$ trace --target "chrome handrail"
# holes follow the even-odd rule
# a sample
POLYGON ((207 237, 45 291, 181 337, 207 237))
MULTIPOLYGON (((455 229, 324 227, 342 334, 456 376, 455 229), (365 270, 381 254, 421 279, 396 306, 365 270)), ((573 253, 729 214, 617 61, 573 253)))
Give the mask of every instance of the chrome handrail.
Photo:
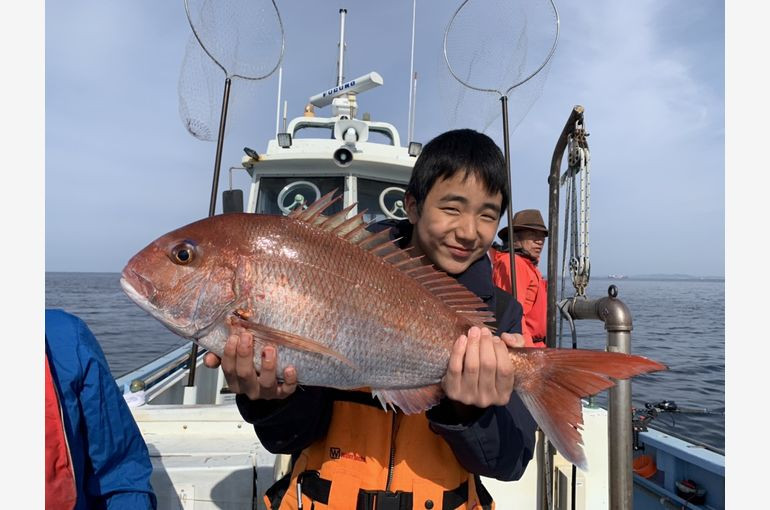
MULTIPOLYGON (((190 352, 188 351, 183 354, 175 358, 143 377, 138 377, 131 380, 129 388, 131 392, 135 392, 148 389, 158 381, 173 372, 183 368, 189 368, 190 352)), ((198 353, 198 357, 202 356, 207 351, 203 350, 198 353)))
MULTIPOLYGON (((629 510, 633 508, 632 434, 631 393, 631 379, 615 381, 615 385, 609 389, 608 409, 609 433, 609 508, 616 510, 629 510)), ((631 354, 632 317, 628 308, 617 296, 617 288, 612 284, 608 290, 608 297, 592 300, 583 298, 569 299, 560 303, 560 308, 574 320, 586 319, 603 321, 607 332, 607 351, 631 354)))

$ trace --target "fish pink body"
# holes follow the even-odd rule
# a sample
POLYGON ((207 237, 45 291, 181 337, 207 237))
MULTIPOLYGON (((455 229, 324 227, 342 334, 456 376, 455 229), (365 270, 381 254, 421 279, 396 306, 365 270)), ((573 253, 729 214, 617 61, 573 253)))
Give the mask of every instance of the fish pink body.
MULTIPOLYGON (((261 347, 270 343, 278 349, 279 374, 287 364, 295 366, 300 384, 350 389, 368 387, 383 400, 413 414, 436 404, 442 395, 439 384, 446 371, 453 343, 473 325, 481 326, 492 318, 480 299, 451 278, 394 246, 387 233, 369 234, 360 214, 348 219, 345 211, 329 217, 320 215, 332 202, 330 194, 316 201, 307 210, 284 217, 247 214, 225 214, 201 220, 164 235, 135 255, 123 271, 121 284, 130 298, 176 333, 190 339, 221 356, 228 334, 228 320, 235 320, 255 333, 255 367, 259 371, 261 347)), ((579 398, 613 386, 612 378, 625 378, 666 367, 641 357, 613 353, 551 349, 511 349, 511 358, 516 370, 516 391, 559 450, 579 463, 584 461, 578 428, 583 421, 579 398), (544 394, 541 388, 556 385, 566 381, 562 393, 544 394)))

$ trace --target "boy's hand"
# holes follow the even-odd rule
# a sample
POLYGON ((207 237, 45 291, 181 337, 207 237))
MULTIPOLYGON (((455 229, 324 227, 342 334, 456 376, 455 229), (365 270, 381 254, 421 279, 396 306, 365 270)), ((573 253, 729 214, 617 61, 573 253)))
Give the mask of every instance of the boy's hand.
POLYGON ((265 399, 284 399, 296 391, 297 377, 294 367, 289 366, 284 369, 284 383, 279 383, 276 377, 277 355, 275 348, 267 345, 262 352, 261 373, 257 373, 253 363, 254 348, 253 335, 242 328, 231 327, 230 335, 225 345, 223 356, 220 360, 214 353, 207 353, 204 357, 204 364, 211 369, 221 365, 227 383, 231 391, 238 394, 245 394, 250 400, 265 399))
POLYGON ((517 344, 524 339, 515 338, 521 335, 505 334, 507 342, 494 335, 486 328, 471 327, 467 335, 460 336, 455 343, 450 358, 447 373, 442 381, 442 386, 448 398, 464 404, 484 408, 494 405, 507 405, 513 390, 514 380, 513 365, 508 353, 508 342, 517 344))
POLYGON ((509 347, 514 348, 521 348, 525 346, 525 338, 522 334, 514 333, 502 333, 500 336, 501 340, 509 347))

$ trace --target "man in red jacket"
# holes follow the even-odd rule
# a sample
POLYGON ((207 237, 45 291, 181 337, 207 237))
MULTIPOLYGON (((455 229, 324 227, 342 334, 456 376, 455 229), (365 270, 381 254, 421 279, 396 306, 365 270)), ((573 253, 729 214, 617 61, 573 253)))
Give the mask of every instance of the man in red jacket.
MULTIPOLYGON (((545 347, 545 341, 547 324, 546 319, 547 302, 546 293, 546 281, 537 267, 548 231, 543 221, 541 213, 536 209, 525 209, 516 213, 513 219, 515 263, 516 275, 516 296, 523 308, 523 319, 522 330, 526 347, 545 347)), ((504 241, 502 250, 489 250, 493 263, 493 281, 499 287, 511 293, 511 282, 508 234, 508 227, 499 230, 498 236, 504 241)))

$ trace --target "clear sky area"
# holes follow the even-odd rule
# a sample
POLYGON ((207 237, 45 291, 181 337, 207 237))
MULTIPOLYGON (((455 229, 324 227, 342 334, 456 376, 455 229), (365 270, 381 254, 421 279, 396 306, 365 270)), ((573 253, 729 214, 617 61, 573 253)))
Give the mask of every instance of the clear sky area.
MULTIPOLYGON (((669 273, 724 276, 724 111, 724 5, 717 1, 655 2, 602 2, 559 2, 560 40, 552 61, 530 90, 513 90, 511 96, 511 149, 514 209, 538 208, 548 215, 547 174, 556 141, 574 104, 584 106, 591 153, 590 240, 592 275, 669 273)), ((45 154, 45 271, 120 271, 131 255, 163 233, 207 215, 216 143, 198 140, 187 132, 179 113, 180 73, 191 33, 182 1, 94 2, 47 2, 45 14, 45 154)), ((277 2, 287 35, 282 75, 282 99, 288 102, 289 119, 301 114, 309 97, 335 85, 340 7, 347 7, 345 74, 347 80, 377 70, 386 84, 359 96, 360 112, 395 125, 407 139, 412 1, 344 4, 324 1, 277 2)), ((468 127, 484 131, 502 145, 500 102, 494 95, 464 94, 448 74, 442 54, 444 31, 459 2, 417 1, 414 69, 418 73, 414 139, 423 143, 449 128, 468 127)), ((240 164, 244 145, 261 152, 275 132, 278 72, 258 83, 233 79, 220 189, 228 185, 227 168, 240 164)), ((216 69, 202 73, 210 82, 196 92, 218 119, 225 74, 216 69)), ((472 46, 486 29, 486 23, 450 33, 449 43, 472 46)), ((545 18, 532 20, 527 30, 533 42, 554 31, 545 18)), ((512 57, 496 46, 501 68, 519 65, 512 42, 512 57)), ((246 188, 246 174, 236 173, 235 185, 246 188)), ((259 29, 269 31, 271 18, 266 15, 259 29)), ((498 29, 492 14, 489 31, 498 29)), ((332 115, 328 107, 316 114, 332 115)))

